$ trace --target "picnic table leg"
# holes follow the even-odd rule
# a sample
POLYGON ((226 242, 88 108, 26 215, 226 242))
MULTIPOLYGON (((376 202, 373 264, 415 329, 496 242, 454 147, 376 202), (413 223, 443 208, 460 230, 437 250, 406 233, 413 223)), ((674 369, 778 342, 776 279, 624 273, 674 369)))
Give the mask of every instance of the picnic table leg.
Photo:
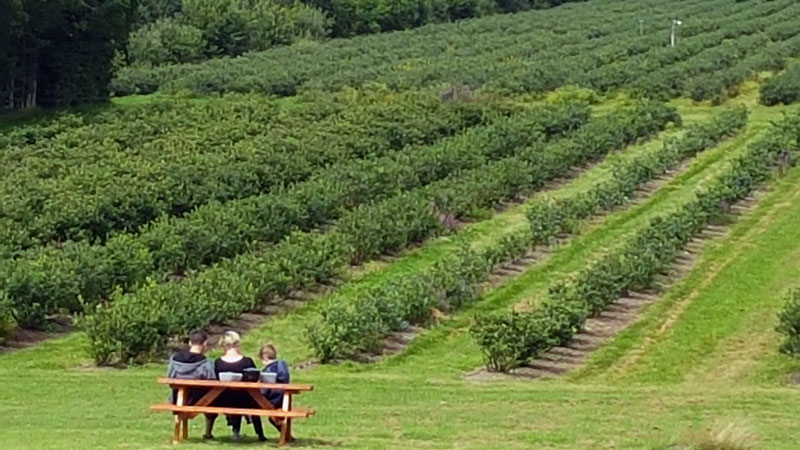
MULTIPOLYGON (((287 442, 291 442, 293 439, 291 435, 291 418, 284 418, 281 426, 281 430, 280 439, 278 445, 282 446, 286 444, 287 442)), ((292 405, 292 395, 288 393, 284 392, 282 408, 283 411, 291 411, 292 405)))
POLYGON ((187 416, 182 414, 181 416, 182 418, 182 439, 188 439, 188 420, 187 416))
POLYGON ((181 438, 181 418, 179 414, 175 414, 174 419, 174 426, 172 442, 173 444, 177 444, 180 442, 181 438))
POLYGON ((284 423, 283 426, 285 430, 282 434, 285 434, 286 438, 285 437, 285 442, 291 443, 294 439, 292 435, 292 419, 291 419, 286 418, 284 423))
MULTIPOLYGON (((179 443, 182 438, 187 438, 186 420, 180 412, 174 416, 173 444, 179 443)), ((180 387, 177 392, 176 405, 179 406, 184 406, 186 393, 186 387, 180 387)))

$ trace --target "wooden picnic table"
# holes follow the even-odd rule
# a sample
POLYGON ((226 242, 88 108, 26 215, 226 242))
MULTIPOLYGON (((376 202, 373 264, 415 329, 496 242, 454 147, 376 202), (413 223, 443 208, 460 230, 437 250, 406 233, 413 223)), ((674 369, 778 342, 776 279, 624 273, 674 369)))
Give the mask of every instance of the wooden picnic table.
POLYGON ((284 445, 292 440, 291 433, 291 423, 293 419, 306 418, 315 413, 312 409, 293 409, 292 396, 313 390, 313 386, 301 384, 286 384, 251 382, 226 382, 214 380, 195 380, 159 378, 157 383, 167 385, 177 390, 176 404, 166 403, 151 405, 150 409, 154 411, 170 411, 175 413, 173 443, 177 443, 188 437, 188 420, 193 418, 202 413, 209 414, 224 414, 248 416, 265 416, 271 419, 283 419, 279 422, 281 430, 278 445, 284 445), (215 406, 210 406, 225 390, 244 390, 252 397, 258 408, 234 408, 215 406), (276 409, 261 393, 261 389, 283 390, 282 408, 276 409), (192 405, 186 405, 187 393, 188 388, 208 388, 208 392, 192 405))

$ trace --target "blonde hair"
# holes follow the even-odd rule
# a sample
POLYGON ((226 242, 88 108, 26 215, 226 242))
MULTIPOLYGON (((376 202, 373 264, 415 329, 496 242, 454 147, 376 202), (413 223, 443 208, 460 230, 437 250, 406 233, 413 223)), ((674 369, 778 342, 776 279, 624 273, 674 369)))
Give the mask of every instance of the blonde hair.
POLYGON ((220 346, 227 350, 228 349, 233 348, 238 346, 240 341, 240 336, 237 332, 233 331, 227 331, 220 340, 220 346))
POLYGON ((275 347, 271 344, 266 344, 261 347, 259 354, 260 359, 265 360, 273 360, 277 358, 277 352, 275 347))

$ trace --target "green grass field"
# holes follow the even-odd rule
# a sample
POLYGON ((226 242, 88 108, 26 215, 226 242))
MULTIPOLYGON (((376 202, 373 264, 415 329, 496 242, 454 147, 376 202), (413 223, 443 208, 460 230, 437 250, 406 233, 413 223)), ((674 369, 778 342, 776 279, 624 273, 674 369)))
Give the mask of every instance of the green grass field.
MULTIPOLYGON (((294 381, 313 383, 316 391, 298 398, 298 404, 316 409, 316 416, 296 423, 297 448, 406 449, 662 449, 671 448, 712 426, 732 424, 755 435, 758 449, 796 449, 800 440, 800 391, 788 380, 800 365, 777 353, 778 336, 774 330, 786 289, 797 282, 800 247, 800 167, 771 183, 755 208, 734 222, 728 234, 710 243, 688 275, 647 308, 639 320, 601 348, 583 367, 561 379, 468 382, 463 375, 481 366, 481 354, 466 332, 473 316, 525 303, 537 304, 552 281, 576 271, 658 215, 681 204, 782 113, 782 109, 757 106, 755 85, 750 83, 733 103, 746 103, 751 109, 750 125, 741 135, 701 154, 650 196, 588 223, 581 232, 521 273, 484 292, 478 302, 416 338, 405 351, 374 364, 346 363, 294 371, 294 381)), ((170 448, 171 417, 147 411, 150 403, 163 401, 168 392, 154 382, 165 370, 163 363, 123 369, 93 367, 82 333, 76 333, 0 357, 0 447, 17 449, 170 448)), ((340 293, 354 293, 375 282, 426 267, 464 238, 475 246, 495 240, 525 224, 522 205, 515 205, 486 220, 467 225, 454 236, 435 239, 397 257, 366 265, 340 288, 340 293)), ((316 311, 314 302, 271 320, 244 336, 244 353, 252 355, 262 341, 276 342, 283 357, 296 364, 313 356, 304 339, 305 326, 316 311)), ((556 190, 542 194, 557 196, 586 189, 591 183, 606 178, 614 161, 654 149, 679 130, 667 130, 655 139, 616 153, 556 190)), ((248 428, 245 442, 230 443, 222 420, 217 424, 215 441, 200 441, 202 423, 194 421, 185 448, 251 448, 259 445, 248 428)), ((675 102, 688 124, 703 120, 717 109, 680 100, 675 102)))

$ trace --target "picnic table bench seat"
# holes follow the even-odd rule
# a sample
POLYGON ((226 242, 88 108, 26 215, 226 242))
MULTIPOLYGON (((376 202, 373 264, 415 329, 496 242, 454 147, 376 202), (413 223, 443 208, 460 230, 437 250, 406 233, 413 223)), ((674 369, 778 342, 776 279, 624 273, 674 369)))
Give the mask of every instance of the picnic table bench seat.
POLYGON ((259 410, 244 408, 213 407, 211 406, 179 406, 169 403, 163 403, 161 404, 154 404, 149 408, 153 411, 168 411, 186 413, 191 413, 195 415, 203 413, 212 414, 221 414, 249 416, 262 416, 280 418, 307 418, 314 414, 315 410, 301 409, 296 409, 291 411, 275 410, 259 410))
POLYGON ((225 382, 214 380, 191 380, 159 378, 157 383, 168 385, 172 388, 177 390, 176 403, 164 403, 154 404, 149 407, 153 411, 168 411, 175 414, 175 419, 173 437, 173 443, 177 443, 188 437, 188 420, 200 414, 223 414, 249 416, 261 416, 278 419, 282 419, 280 426, 281 430, 278 445, 284 445, 292 440, 291 433, 292 419, 307 418, 315 413, 312 409, 292 409, 292 396, 313 390, 313 386, 297 384, 280 384, 253 382, 225 382), (210 405, 225 390, 244 390, 252 397, 258 408, 235 408, 215 406, 210 405), (280 409, 275 408, 261 393, 261 389, 273 389, 283 391, 283 401, 280 409), (185 405, 188 388, 207 388, 208 392, 193 405, 185 405))

